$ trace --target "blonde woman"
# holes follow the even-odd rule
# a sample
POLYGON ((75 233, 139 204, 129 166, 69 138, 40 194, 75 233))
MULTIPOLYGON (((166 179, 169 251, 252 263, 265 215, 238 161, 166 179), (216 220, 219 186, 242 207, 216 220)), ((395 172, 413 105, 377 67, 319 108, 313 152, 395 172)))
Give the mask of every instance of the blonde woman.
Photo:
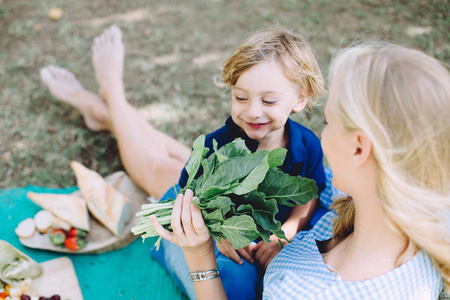
MULTIPOLYGON (((323 150, 334 173, 333 185, 350 197, 334 202, 334 211, 324 216, 311 231, 301 232, 271 261, 264 277, 264 299, 437 299, 445 283, 450 285, 450 144, 450 73, 439 62, 421 52, 394 45, 379 44, 354 46, 344 51, 335 58, 330 69, 330 94, 324 113, 327 125, 322 135, 323 150)), ((207 272, 216 268, 212 239, 204 225, 200 210, 191 201, 193 196, 191 190, 177 198, 172 219, 173 232, 177 235, 176 242, 182 247, 190 272, 207 272)), ((205 280, 193 282, 199 299, 226 299, 219 273, 212 272, 205 280)), ((172 233, 164 229, 152 218, 153 225, 164 238, 173 240, 172 233)))

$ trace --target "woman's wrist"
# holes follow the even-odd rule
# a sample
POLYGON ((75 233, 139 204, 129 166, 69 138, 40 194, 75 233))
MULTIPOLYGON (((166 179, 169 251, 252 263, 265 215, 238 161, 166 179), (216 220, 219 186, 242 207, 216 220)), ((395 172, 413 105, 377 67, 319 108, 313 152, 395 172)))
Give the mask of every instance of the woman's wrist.
POLYGON ((217 278, 220 276, 220 272, 218 267, 215 268, 210 270, 204 271, 199 271, 191 272, 189 273, 190 281, 195 282, 208 280, 212 279, 217 278))
POLYGON ((211 239, 205 246, 201 248, 191 249, 183 249, 184 256, 190 271, 191 272, 202 272, 211 270, 217 267, 217 263, 216 261, 214 245, 211 239))

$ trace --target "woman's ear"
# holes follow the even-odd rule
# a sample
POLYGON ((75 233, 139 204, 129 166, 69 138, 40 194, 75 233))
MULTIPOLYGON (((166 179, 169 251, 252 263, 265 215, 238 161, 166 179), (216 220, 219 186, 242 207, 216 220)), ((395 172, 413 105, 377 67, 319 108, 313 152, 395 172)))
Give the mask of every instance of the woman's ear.
POLYGON ((358 166, 362 165, 367 162, 367 160, 371 157, 372 153, 372 143, 371 141, 365 133, 361 130, 356 130, 354 133, 354 143, 355 147, 354 148, 353 159, 356 165, 358 166))

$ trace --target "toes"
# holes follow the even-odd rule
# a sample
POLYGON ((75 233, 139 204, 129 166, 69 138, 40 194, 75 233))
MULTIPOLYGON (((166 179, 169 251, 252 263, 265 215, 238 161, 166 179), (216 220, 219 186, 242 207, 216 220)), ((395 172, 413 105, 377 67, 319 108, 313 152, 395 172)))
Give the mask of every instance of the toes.
POLYGON ((114 25, 110 27, 110 31, 112 40, 114 43, 121 43, 122 37, 122 33, 119 27, 118 27, 114 25))
POLYGON ((62 68, 55 66, 51 65, 50 67, 49 65, 49 69, 51 73, 51 74, 55 80, 58 80, 62 78, 63 77, 67 77, 67 75, 68 71, 62 68))
POLYGON ((107 30, 106 28, 101 36, 102 45, 103 44, 104 44, 108 43, 110 39, 109 36, 109 32, 108 27, 107 30))
POLYGON ((70 84, 76 87, 82 87, 79 83, 74 74, 66 69, 51 65, 50 66, 40 69, 39 73, 42 81, 48 86, 53 84, 62 85, 66 85, 70 84))
POLYGON ((44 84, 49 85, 54 78, 51 71, 50 72, 49 68, 41 68, 39 72, 41 80, 44 84))
POLYGON ((40 70, 40 76, 41 78, 47 85, 53 82, 58 81, 59 77, 61 77, 61 71, 65 69, 63 69, 53 65, 49 65, 49 66, 40 70))
POLYGON ((108 28, 104 30, 101 35, 97 36, 94 40, 92 47, 92 50, 94 53, 112 42, 112 36, 110 28, 108 28))
POLYGON ((100 35, 95 38, 91 48, 93 55, 93 60, 96 61, 98 57, 104 54, 109 54, 111 52, 115 51, 119 51, 118 53, 123 52, 124 48, 122 41, 122 33, 119 27, 113 25, 103 30, 102 35, 100 35), (108 49, 107 53, 104 51, 108 49))

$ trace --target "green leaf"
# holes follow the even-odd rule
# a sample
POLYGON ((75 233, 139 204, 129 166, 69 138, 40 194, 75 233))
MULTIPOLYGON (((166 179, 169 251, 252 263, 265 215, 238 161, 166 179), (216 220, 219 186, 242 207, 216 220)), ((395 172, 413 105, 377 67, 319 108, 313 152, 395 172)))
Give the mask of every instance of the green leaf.
POLYGON ((237 195, 241 195, 246 194, 257 189, 259 184, 264 180, 266 174, 269 169, 268 156, 265 156, 259 165, 253 169, 247 177, 240 183, 226 193, 233 193, 237 195))
POLYGON ((252 217, 245 215, 241 215, 239 216, 234 216, 224 221, 221 228, 221 234, 229 240, 232 245, 234 249, 237 249, 245 247, 258 237, 259 235, 256 225, 252 217))
POLYGON ((218 151, 219 153, 229 158, 237 157, 246 156, 252 152, 247 148, 247 147, 244 140, 240 138, 236 138, 233 142, 223 145, 218 151))
POLYGON ((209 230, 210 235, 216 240, 216 241, 221 242, 222 238, 219 233, 215 232, 211 230, 209 230))
POLYGON ((211 233, 211 231, 214 232, 219 233, 221 229, 222 226, 221 222, 208 222, 208 224, 207 225, 210 230, 211 233))
POLYGON ((196 192, 203 193, 207 189, 212 187, 225 188, 235 182, 246 176, 258 166, 267 155, 269 151, 263 150, 250 154, 244 157, 234 157, 227 160, 222 163, 218 164, 214 173, 206 176, 205 174, 201 175, 206 177, 201 188, 196 192))
POLYGON ((271 150, 269 153, 268 161, 270 168, 278 167, 282 165, 285 159, 287 153, 287 149, 281 148, 278 148, 271 150))
POLYGON ((253 212, 253 207, 249 204, 242 204, 240 205, 239 205, 235 212, 237 214, 247 214, 251 215, 253 212))
MULTIPOLYGON (((286 155, 286 149, 277 148, 271 151, 263 150, 251 153, 246 146, 244 140, 238 139, 218 149, 218 143, 213 139, 213 152, 208 158, 204 159, 209 150, 204 146, 205 136, 200 136, 195 140, 191 156, 186 166, 188 177, 186 188, 192 188, 199 200, 194 200, 202 211, 203 217, 211 236, 219 242, 224 238, 229 240, 235 249, 245 247, 259 236, 269 243, 272 234, 280 238, 287 239, 281 229, 281 223, 274 218, 278 211, 277 203, 286 205, 303 204, 317 196, 317 188, 314 181, 299 177, 293 177, 277 169, 278 166, 282 165, 286 155), (196 178, 200 166, 203 166, 203 174, 196 178)), ((164 219, 166 229, 171 230, 170 217, 174 200, 170 200, 158 203, 161 207, 155 204, 142 206, 141 221, 133 229, 135 234, 143 232, 143 238, 157 235, 147 217, 151 214, 157 215, 160 221, 164 219)))
POLYGON ((271 242, 270 239, 271 234, 272 236, 272 232, 264 229, 265 228, 263 228, 259 226, 257 226, 260 236, 265 242, 271 242))
POLYGON ((213 198, 218 195, 222 194, 227 191, 229 190, 231 185, 229 185, 221 187, 217 186, 213 186, 202 192, 202 195, 204 199, 209 199, 213 198))
POLYGON ((205 147, 204 148, 205 140, 205 135, 201 135, 194 141, 193 145, 193 149, 190 158, 185 167, 188 174, 188 179, 185 187, 189 187, 192 181, 195 177, 198 171, 203 160, 203 159, 209 151, 209 149, 205 147))
POLYGON ((266 195, 266 199, 275 199, 280 205, 294 206, 295 204, 299 205, 303 205, 313 199, 318 197, 317 193, 318 189, 314 180, 306 178, 300 176, 294 177, 284 173, 280 169, 273 168, 268 171, 265 178, 258 187, 258 191, 263 193, 266 195))
POLYGON ((214 138, 213 140, 213 147, 216 157, 217 157, 217 161, 220 163, 228 159, 228 157, 227 156, 220 153, 217 149, 218 144, 216 140, 214 138))
POLYGON ((267 206, 262 209, 254 209, 252 215, 256 222, 262 227, 267 230, 273 231, 276 230, 280 229, 281 225, 281 222, 275 219, 275 215, 278 211, 277 204, 275 200, 271 199, 266 201, 267 202, 267 206))
MULTIPOLYGON (((201 164, 203 168, 203 174, 212 174, 214 171, 217 161, 217 157, 216 153, 212 153, 208 158, 204 159, 203 160, 201 164)), ((198 191, 200 190, 203 185, 203 182, 205 179, 207 177, 202 175, 192 181, 191 186, 193 191, 200 199, 204 198, 199 195, 201 195, 198 191)))
POLYGON ((220 222, 213 222, 209 221, 204 223, 207 225, 210 235, 219 242, 221 241, 222 237, 220 234, 221 224, 220 222))
POLYGON ((219 209, 215 209, 217 210, 213 210, 210 212, 203 210, 202 212, 204 219, 205 223, 209 221, 216 222, 220 221, 224 219, 224 216, 221 210, 219 209))
POLYGON ((283 230, 280 227, 280 229, 272 231, 272 233, 280 239, 283 239, 289 242, 290 242, 285 235, 283 230))
POLYGON ((265 194, 255 191, 254 191, 246 195, 242 200, 242 204, 238 207, 237 211, 242 211, 245 209, 247 212, 250 206, 252 209, 250 213, 256 222, 257 226, 269 231, 274 232, 280 230, 281 226, 281 222, 275 219, 275 216, 278 212, 278 208, 277 203, 275 199, 265 199, 265 194))
MULTIPOLYGON (((229 197, 224 196, 220 196, 216 198, 212 200, 211 200, 205 208, 205 210, 210 211, 217 210, 221 211, 222 215, 223 216, 230 211, 232 205, 233 207, 234 205, 229 197)), ((222 221, 223 217, 222 218, 220 221, 222 221)))

